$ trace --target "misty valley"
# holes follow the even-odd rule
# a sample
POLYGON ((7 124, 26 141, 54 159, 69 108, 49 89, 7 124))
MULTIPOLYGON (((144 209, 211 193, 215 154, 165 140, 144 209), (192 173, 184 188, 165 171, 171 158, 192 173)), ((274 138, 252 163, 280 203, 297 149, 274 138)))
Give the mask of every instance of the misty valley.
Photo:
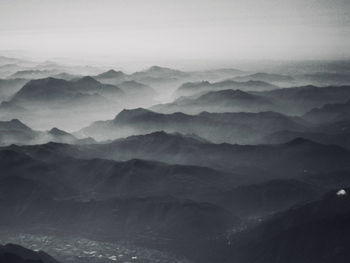
POLYGON ((41 62, 5 56, 0 56, 0 245, 0 262, 15 263, 102 263, 114 262, 209 263, 349 262, 350 253, 350 63, 346 61, 328 62, 288 63, 280 67, 268 67, 264 70, 225 68, 215 68, 204 70, 184 70, 155 66, 129 73, 102 66, 79 66, 49 61, 41 62))

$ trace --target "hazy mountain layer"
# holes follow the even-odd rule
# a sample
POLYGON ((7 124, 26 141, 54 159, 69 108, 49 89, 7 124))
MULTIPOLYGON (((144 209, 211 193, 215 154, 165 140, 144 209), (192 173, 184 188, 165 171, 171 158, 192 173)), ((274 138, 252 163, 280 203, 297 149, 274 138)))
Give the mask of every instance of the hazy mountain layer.
POLYGON ((306 124, 302 119, 288 116, 273 112, 247 113, 211 113, 205 112, 195 115, 189 115, 179 112, 171 114, 163 114, 140 108, 131 110, 124 110, 117 115, 113 120, 96 122, 89 126, 81 130, 78 134, 84 136, 93 137, 99 140, 112 139, 126 136, 130 134, 143 134, 161 130, 172 133, 177 132, 185 134, 195 134, 205 139, 215 142, 243 143, 251 143, 258 142, 262 136, 284 129, 297 130, 304 130, 306 124))

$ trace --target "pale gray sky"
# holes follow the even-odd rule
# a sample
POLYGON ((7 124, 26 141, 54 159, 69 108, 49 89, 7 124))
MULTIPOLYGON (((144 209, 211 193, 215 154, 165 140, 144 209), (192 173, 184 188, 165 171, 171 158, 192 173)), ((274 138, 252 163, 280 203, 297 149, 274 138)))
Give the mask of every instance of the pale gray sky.
POLYGON ((38 57, 46 57, 107 58, 121 60, 151 60, 156 61, 176 59, 192 60, 201 59, 226 59, 317 59, 350 58, 350 0, 344 0, 171 0, 21 0, 0 0, 0 50, 25 50, 38 57))

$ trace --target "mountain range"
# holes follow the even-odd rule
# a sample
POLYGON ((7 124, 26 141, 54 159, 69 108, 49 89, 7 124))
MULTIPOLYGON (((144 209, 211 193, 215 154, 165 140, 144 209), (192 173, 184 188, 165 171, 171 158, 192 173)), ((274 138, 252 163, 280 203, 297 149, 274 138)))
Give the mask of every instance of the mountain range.
POLYGON ((78 139, 75 136, 64 131, 56 128, 52 128, 51 130, 42 132, 34 130, 27 126, 17 119, 15 119, 8 121, 0 121, 0 145, 21 144, 37 144, 50 142, 71 143, 93 143, 94 141, 92 138, 78 139))
POLYGON ((195 82, 191 82, 185 83, 178 88, 175 92, 174 97, 187 96, 198 96, 207 92, 214 91, 218 91, 222 90, 231 89, 235 90, 240 89, 244 91, 254 91, 269 90, 279 88, 276 86, 265 82, 259 81, 251 80, 244 82, 239 82, 231 80, 226 80, 218 82, 212 83, 208 81, 195 82))
MULTIPOLYGON (((211 69, 215 64, 200 62, 201 69, 186 70, 155 66, 132 72, 120 65, 93 66, 59 63, 55 61, 34 62, 0 56, 0 218, 0 244, 0 259, 0 263, 85 263, 137 262, 216 263, 347 262, 349 257, 350 157, 350 88, 348 84, 349 63, 345 61, 333 62, 308 61, 271 63, 262 61, 253 65, 243 62, 238 62, 244 70, 233 68, 211 69)), ((140 65, 133 61, 132 68, 140 65)))
POLYGON ((85 137, 92 137, 98 140, 114 139, 126 136, 130 134, 143 134, 162 130, 170 133, 177 132, 185 134, 195 134, 207 140, 215 142, 244 143, 251 143, 258 140, 264 136, 276 131, 287 128, 291 130, 303 130, 306 124, 301 118, 286 116, 278 113, 272 112, 249 113, 245 112, 240 113, 213 113, 205 112, 195 115, 189 115, 178 112, 170 114, 164 114, 140 108, 136 109, 121 111, 113 120, 103 121, 98 121, 76 133, 85 137))
POLYGON ((181 97, 173 102, 171 103, 152 106, 151 109, 158 112, 167 113, 181 112, 191 114, 197 114, 203 111, 214 112, 259 112, 273 110, 274 108, 273 102, 263 97, 238 90, 226 89, 228 90, 213 91, 203 94, 196 98, 181 97))

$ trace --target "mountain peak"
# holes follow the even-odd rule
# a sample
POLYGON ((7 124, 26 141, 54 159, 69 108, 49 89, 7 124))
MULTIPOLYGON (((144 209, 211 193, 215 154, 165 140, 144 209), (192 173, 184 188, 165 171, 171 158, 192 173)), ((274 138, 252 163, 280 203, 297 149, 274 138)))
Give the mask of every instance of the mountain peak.
POLYGON ((170 68, 162 67, 154 65, 155 66, 151 66, 148 70, 149 71, 159 71, 168 70, 172 70, 170 68))
POLYGON ((53 128, 48 132, 53 135, 60 136, 70 135, 70 134, 66 132, 55 127, 53 128))
POLYGON ((151 133, 140 135, 136 135, 130 136, 124 139, 120 139, 115 141, 117 142, 123 140, 131 140, 147 142, 155 142, 165 144, 174 143, 177 145, 181 144, 185 145, 194 143, 197 144, 207 143, 207 141, 204 141, 201 137, 197 138, 194 136, 189 135, 185 135, 181 133, 168 133, 162 130, 158 131, 156 131, 151 133))
POLYGON ((31 130, 31 128, 30 128, 20 121, 21 120, 15 119, 13 119, 9 121, 0 121, 0 128, 15 129, 27 130, 31 130))
POLYGON ((131 119, 137 117, 147 114, 152 113, 157 114, 152 111, 142 108, 137 108, 133 109, 123 109, 114 119, 114 121, 123 121, 131 119))
POLYGON ((99 84, 101 83, 97 81, 97 80, 90 76, 85 76, 81 78, 76 81, 77 83, 86 84, 99 84))
POLYGON ((98 75, 97 77, 104 78, 113 78, 120 77, 126 75, 121 71, 116 71, 113 69, 111 69, 107 71, 98 75))
POLYGON ((310 140, 300 137, 299 137, 297 138, 296 138, 286 143, 286 145, 295 145, 310 144, 310 143, 314 144, 314 142, 310 140))
POLYGON ((186 75, 186 73, 179 70, 166 67, 163 67, 155 65, 153 66, 152 66, 148 69, 143 72, 145 72, 153 74, 171 74, 182 75, 186 75))

